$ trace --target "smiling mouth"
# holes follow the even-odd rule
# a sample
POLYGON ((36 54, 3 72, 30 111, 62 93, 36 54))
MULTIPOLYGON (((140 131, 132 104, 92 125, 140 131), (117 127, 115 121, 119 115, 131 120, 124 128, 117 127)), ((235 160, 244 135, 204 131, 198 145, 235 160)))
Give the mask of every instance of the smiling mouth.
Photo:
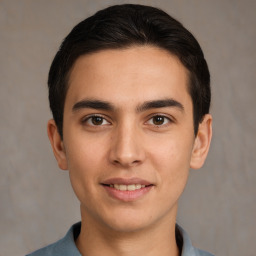
POLYGON ((136 178, 126 179, 118 178, 114 178, 105 181, 101 184, 105 189, 109 196, 120 201, 127 202, 135 201, 143 197, 150 192, 154 185, 148 181, 136 178))
POLYGON ((117 190, 124 191, 132 191, 139 190, 146 187, 152 186, 152 184, 148 185, 136 184, 131 184, 127 185, 123 184, 102 184, 105 186, 109 186, 107 187, 113 188, 117 190))

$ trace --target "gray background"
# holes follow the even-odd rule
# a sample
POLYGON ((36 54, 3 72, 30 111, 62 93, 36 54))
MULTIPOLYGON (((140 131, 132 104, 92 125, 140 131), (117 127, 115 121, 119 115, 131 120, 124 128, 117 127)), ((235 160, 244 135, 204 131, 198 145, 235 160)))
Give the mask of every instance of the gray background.
POLYGON ((219 255, 255 256, 256 206, 255 202, 256 182, 256 119, 255 114, 256 82, 256 1, 245 1, 219 0, 211 1, 199 0, 195 1, 185 0, 136 1, 34 0, 0 1, 0 118, 1 122, 0 135, 1 174, 0 185, 0 255, 22 255, 56 240, 63 236, 71 224, 79 220, 79 204, 72 191, 68 177, 68 172, 58 170, 46 133, 46 124, 51 115, 48 107, 46 82, 50 63, 62 40, 75 24, 102 7, 117 3, 141 3, 160 7, 181 21, 198 39, 204 51, 211 70, 213 97, 212 113, 214 117, 214 136, 208 160, 202 170, 192 171, 188 184, 180 203, 178 221, 189 233, 195 245, 219 255))

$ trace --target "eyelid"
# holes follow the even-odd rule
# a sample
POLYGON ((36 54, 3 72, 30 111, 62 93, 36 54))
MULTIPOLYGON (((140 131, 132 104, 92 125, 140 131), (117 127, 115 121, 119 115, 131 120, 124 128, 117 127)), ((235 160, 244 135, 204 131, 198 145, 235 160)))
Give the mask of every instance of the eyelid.
POLYGON ((170 124, 175 122, 175 118, 169 115, 168 115, 161 113, 157 113, 150 115, 147 120, 146 123, 150 123, 148 122, 153 119, 155 117, 162 117, 168 120, 168 122, 169 123, 160 125, 150 124, 150 125, 158 127, 162 127, 167 126, 170 124))
MULTIPOLYGON (((101 114, 96 114, 96 113, 94 114, 90 114, 82 118, 81 123, 84 124, 87 122, 88 122, 89 119, 95 117, 100 117, 105 120, 108 124, 107 125, 111 124, 111 123, 106 116, 105 116, 101 114)), ((103 125, 98 125, 99 126, 103 126, 107 124, 101 124, 103 125)), ((92 126, 97 126, 97 125, 89 124, 92 126)))

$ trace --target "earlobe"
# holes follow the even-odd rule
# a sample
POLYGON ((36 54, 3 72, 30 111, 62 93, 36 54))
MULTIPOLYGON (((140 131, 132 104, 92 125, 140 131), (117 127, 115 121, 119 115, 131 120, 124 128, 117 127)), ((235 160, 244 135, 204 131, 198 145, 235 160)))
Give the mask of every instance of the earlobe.
POLYGON ((49 139, 50 140, 54 155, 58 163, 59 168, 63 170, 67 170, 68 168, 67 163, 66 154, 63 142, 57 128, 55 121, 52 119, 48 121, 47 127, 47 131, 49 139))
POLYGON ((212 117, 210 114, 206 114, 203 120, 199 125, 198 133, 195 140, 194 144, 191 158, 190 167, 194 169, 198 169, 202 167, 204 163, 208 153, 211 141, 212 135, 212 117))

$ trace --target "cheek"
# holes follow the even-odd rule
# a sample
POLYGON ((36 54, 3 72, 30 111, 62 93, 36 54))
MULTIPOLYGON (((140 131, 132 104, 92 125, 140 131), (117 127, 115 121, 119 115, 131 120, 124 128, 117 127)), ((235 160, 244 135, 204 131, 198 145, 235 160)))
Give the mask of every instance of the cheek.
POLYGON ((186 184, 189 172, 190 161, 192 149, 192 140, 186 140, 176 139, 170 138, 163 141, 156 146, 151 148, 151 158, 152 164, 157 172, 159 182, 163 185, 166 190, 171 190, 174 194, 176 190, 179 194, 179 191, 183 191, 185 184, 186 184))
POLYGON ((193 141, 190 139, 185 139, 181 137, 177 136, 169 136, 169 137, 157 140, 157 144, 154 140, 149 148, 150 159, 152 159, 155 163, 157 165, 161 166, 165 169, 176 170, 177 172, 179 168, 181 168, 180 172, 183 169, 189 169, 189 165, 193 146, 193 141))
POLYGON ((97 169, 96 167, 105 154, 106 144, 103 137, 99 141, 99 137, 95 136, 88 136, 82 132, 78 132, 76 131, 71 134, 68 134, 67 139, 65 146, 68 150, 66 153, 67 155, 68 166, 70 171, 76 170, 81 171, 89 170, 94 168, 97 169))
POLYGON ((66 153, 71 184, 76 194, 80 201, 84 201, 88 195, 93 194, 95 189, 95 184, 98 184, 98 180, 99 174, 101 169, 100 164, 104 158, 104 153, 100 144, 93 143, 90 139, 86 138, 79 137, 80 139, 74 136, 69 139, 66 143, 66 148, 68 149, 66 153))

